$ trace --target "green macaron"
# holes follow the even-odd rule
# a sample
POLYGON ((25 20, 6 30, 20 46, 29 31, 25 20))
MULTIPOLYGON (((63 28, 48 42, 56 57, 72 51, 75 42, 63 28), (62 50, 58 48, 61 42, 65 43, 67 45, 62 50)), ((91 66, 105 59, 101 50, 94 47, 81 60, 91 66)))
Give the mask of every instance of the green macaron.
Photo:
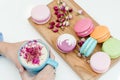
POLYGON ((118 58, 120 55, 120 40, 119 40, 115 38, 109 38, 108 40, 104 42, 102 46, 102 50, 108 54, 112 59, 118 58))

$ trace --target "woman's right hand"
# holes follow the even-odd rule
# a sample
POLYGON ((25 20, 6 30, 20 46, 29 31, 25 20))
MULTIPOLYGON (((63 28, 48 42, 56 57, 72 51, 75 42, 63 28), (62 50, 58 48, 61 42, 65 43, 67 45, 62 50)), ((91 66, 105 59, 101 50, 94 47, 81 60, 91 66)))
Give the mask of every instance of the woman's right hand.
MULTIPOLYGON (((47 65, 45 68, 36 75, 34 76, 30 76, 28 72, 26 71, 25 71, 21 73, 20 72, 22 79, 23 80, 55 80, 55 74, 56 76, 55 71, 55 70, 51 65, 47 65)), ((50 57, 53 59, 55 58, 53 54, 51 53, 50 57)))

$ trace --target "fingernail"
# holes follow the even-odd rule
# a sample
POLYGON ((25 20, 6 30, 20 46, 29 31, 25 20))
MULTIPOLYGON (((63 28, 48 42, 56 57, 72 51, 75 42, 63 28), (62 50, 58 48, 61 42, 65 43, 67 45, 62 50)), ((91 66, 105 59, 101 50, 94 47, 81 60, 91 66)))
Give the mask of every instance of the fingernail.
POLYGON ((19 68, 19 72, 23 72, 23 69, 21 68, 19 68))

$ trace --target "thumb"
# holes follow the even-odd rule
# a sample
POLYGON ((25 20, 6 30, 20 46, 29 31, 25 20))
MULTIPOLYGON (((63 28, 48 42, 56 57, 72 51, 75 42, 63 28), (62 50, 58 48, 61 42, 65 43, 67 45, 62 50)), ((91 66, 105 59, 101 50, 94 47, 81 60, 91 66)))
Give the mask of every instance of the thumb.
POLYGON ((23 71, 25 72, 20 73, 22 80, 33 80, 34 76, 31 76, 27 71, 23 71))

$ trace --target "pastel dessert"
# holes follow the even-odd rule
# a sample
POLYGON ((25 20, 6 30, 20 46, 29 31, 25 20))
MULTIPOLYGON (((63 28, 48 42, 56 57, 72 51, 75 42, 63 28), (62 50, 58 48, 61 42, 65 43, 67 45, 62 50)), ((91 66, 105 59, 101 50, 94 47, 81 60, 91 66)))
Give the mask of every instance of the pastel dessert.
POLYGON ((92 53, 94 50, 97 44, 97 42, 94 38, 90 37, 84 42, 84 43, 79 50, 81 52, 79 53, 86 57, 89 57, 92 53))
POLYGON ((42 41, 38 40, 32 40, 34 41, 29 41, 23 44, 20 48, 18 53, 18 57, 20 62, 30 73, 35 74, 41 70, 46 64, 49 64, 53 66, 53 67, 57 67, 58 63, 51 59, 49 59, 49 53, 50 55, 49 51, 50 53, 49 49, 42 41))
POLYGON ((78 36, 83 37, 85 37, 89 35, 93 32, 94 28, 94 25, 91 19, 87 18, 84 18, 80 20, 75 24, 74 29, 75 33, 76 32, 78 36))
POLYGON ((35 7, 34 7, 31 12, 31 16, 34 23, 35 22, 37 24, 44 24, 48 22, 51 16, 50 10, 47 5, 39 5, 35 7))
POLYGON ((102 46, 102 50, 105 52, 113 59, 120 57, 120 40, 119 40, 115 38, 109 38, 108 40, 104 42, 102 46))
POLYGON ((96 26, 94 30, 91 34, 90 36, 95 39, 96 39, 98 43, 101 43, 105 41, 110 38, 111 34, 110 36, 110 32, 109 29, 105 26, 96 26))
POLYGON ((70 52, 75 48, 76 44, 76 40, 73 35, 69 34, 63 34, 59 36, 57 40, 57 45, 58 49, 64 53, 66 53, 70 52))
POLYGON ((90 61, 90 65, 93 71, 95 71, 97 73, 106 73, 104 72, 108 71, 109 68, 111 63, 111 59, 110 58, 106 53, 102 52, 97 52, 91 56, 90 61))

